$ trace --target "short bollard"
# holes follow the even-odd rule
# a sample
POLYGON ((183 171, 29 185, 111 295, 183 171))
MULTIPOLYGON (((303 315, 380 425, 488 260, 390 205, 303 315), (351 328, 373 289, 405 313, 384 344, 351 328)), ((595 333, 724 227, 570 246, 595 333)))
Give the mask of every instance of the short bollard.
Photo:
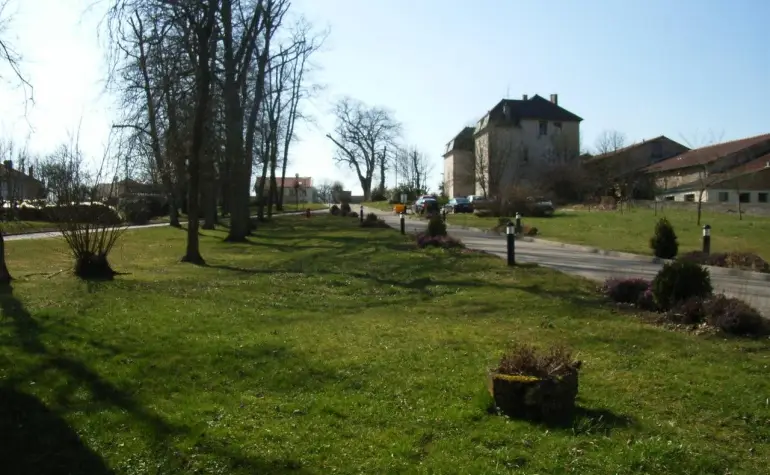
POLYGON ((447 212, 446 208, 443 208, 442 211, 442 219, 444 223, 446 223, 447 217, 447 212))
POLYGON ((360 207, 360 211, 359 215, 360 221, 362 224, 364 221, 364 208, 362 204, 360 207))
POLYGON ((402 235, 405 235, 405 218, 404 213, 400 213, 400 231, 402 235))
POLYGON ((507 241, 507 260, 508 266, 515 266, 515 227, 514 223, 509 220, 506 227, 507 241))
POLYGON ((710 254, 710 242, 711 238, 710 233, 711 229, 710 225, 707 224, 703 226, 703 236, 702 249, 704 254, 710 254))
POLYGON ((521 234, 522 232, 521 217, 521 215, 518 211, 515 216, 515 230, 516 234, 521 234))

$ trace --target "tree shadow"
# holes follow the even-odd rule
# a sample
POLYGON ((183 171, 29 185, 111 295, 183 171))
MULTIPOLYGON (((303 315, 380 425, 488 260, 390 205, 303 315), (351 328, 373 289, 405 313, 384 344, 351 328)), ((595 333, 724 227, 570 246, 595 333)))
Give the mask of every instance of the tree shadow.
MULTIPOLYGON (((57 369, 69 382, 51 396, 64 408, 76 406, 73 397, 81 387, 87 389, 93 398, 89 404, 101 404, 118 408, 147 429, 145 433, 157 447, 167 447, 173 444, 173 438, 185 438, 191 434, 190 426, 171 423, 142 405, 127 391, 106 380, 84 363, 58 351, 49 349, 40 338, 46 332, 14 295, 11 286, 0 287, 0 306, 4 319, 9 319, 16 342, 21 350, 40 359, 39 363, 25 370, 18 367, 15 375, 5 378, 0 390, 0 465, 2 472, 26 475, 75 473, 80 474, 103 474, 112 473, 99 456, 88 450, 65 420, 39 401, 14 389, 12 384, 37 379, 44 373, 57 369), (33 453, 27 456, 25 450, 46 451, 46 453, 33 453), (15 468, 9 472, 6 467, 15 468)), ((199 449, 217 457, 224 458, 231 467, 251 473, 310 473, 294 460, 263 459, 244 455, 230 444, 212 439, 199 449)), ((106 348, 110 345, 98 345, 106 348)))
POLYGON ((613 430, 632 427, 639 425, 636 419, 629 415, 619 414, 607 409, 593 408, 589 408, 577 405, 570 429, 574 435, 602 435, 609 436, 613 430))
POLYGON ((113 473, 99 456, 84 444, 76 432, 72 430, 68 423, 48 408, 36 398, 12 388, 0 386, 0 465, 4 473, 23 475, 39 475, 82 474, 97 475, 113 473))

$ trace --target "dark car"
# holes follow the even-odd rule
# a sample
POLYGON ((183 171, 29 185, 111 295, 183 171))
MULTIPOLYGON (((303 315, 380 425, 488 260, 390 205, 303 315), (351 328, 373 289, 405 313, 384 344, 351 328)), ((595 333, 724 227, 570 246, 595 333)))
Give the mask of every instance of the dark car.
POLYGON ((413 210, 414 214, 426 214, 437 213, 440 208, 436 199, 432 197, 420 197, 413 205, 413 210))
POLYGON ((447 204, 443 207, 446 212, 451 213, 473 213, 473 206, 469 199, 462 197, 457 197, 449 200, 447 204))

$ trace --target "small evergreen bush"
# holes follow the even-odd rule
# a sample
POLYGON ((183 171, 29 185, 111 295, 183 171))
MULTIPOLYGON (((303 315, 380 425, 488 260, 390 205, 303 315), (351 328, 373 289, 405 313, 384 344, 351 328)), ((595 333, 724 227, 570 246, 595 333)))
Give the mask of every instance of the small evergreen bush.
POLYGON ((655 256, 664 259, 671 259, 675 258, 678 252, 678 241, 672 225, 670 223, 666 218, 661 218, 656 225, 654 234, 650 241, 650 246, 655 256))
POLYGON ((637 304, 650 286, 650 282, 646 280, 638 278, 611 278, 606 280, 602 287, 602 293, 614 302, 622 303, 637 304))
POLYGON ((440 215, 435 215, 430 218, 428 223, 427 230, 427 235, 432 237, 445 236, 447 235, 447 230, 446 225, 440 215))
POLYGON ((335 216, 339 215, 340 213, 340 209, 335 203, 330 209, 330 213, 335 216))
POLYGON ((694 298, 708 298, 712 293, 713 289, 708 270, 696 263, 678 260, 664 265, 652 281, 652 291, 656 302, 662 310, 668 310, 678 303, 694 298))
POLYGON ((340 207, 340 209, 342 216, 348 216, 351 211, 352 211, 351 207, 349 203, 343 202, 340 207))

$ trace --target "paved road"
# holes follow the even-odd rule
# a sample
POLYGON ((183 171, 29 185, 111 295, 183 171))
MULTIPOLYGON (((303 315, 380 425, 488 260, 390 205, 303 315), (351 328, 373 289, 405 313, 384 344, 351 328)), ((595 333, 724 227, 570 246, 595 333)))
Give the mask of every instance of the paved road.
MULTIPOLYGON (((529 242, 516 240, 516 261, 535 263, 567 273, 578 275, 600 282, 612 277, 639 277, 651 280, 663 265, 624 257, 609 256, 537 242, 529 242)), ((727 295, 740 298, 754 306, 766 316, 770 316, 770 282, 754 279, 750 280, 744 277, 720 275, 712 275, 712 282, 716 292, 723 292, 727 295)), ((461 240, 467 247, 488 252, 506 258, 506 236, 465 229, 450 227, 449 234, 461 240)), ((399 228, 399 218, 391 213, 370 209, 365 212, 375 212, 392 227, 399 228)), ((424 230, 427 225, 425 221, 406 219, 406 232, 424 230)))
MULTIPOLYGON (((61 237, 61 233, 57 231, 45 232, 21 234, 4 236, 4 241, 43 239, 61 237)), ((153 224, 132 226, 128 226, 127 229, 130 230, 145 229, 169 226, 169 223, 160 223, 158 224, 153 224)), ((304 210, 299 212, 290 212, 274 214, 273 217, 278 217, 282 216, 304 214, 304 210)), ((325 213, 329 211, 321 209, 323 210, 317 210, 311 211, 314 213, 323 212, 325 213)), ((186 222, 182 222, 182 224, 186 224, 186 222)))

